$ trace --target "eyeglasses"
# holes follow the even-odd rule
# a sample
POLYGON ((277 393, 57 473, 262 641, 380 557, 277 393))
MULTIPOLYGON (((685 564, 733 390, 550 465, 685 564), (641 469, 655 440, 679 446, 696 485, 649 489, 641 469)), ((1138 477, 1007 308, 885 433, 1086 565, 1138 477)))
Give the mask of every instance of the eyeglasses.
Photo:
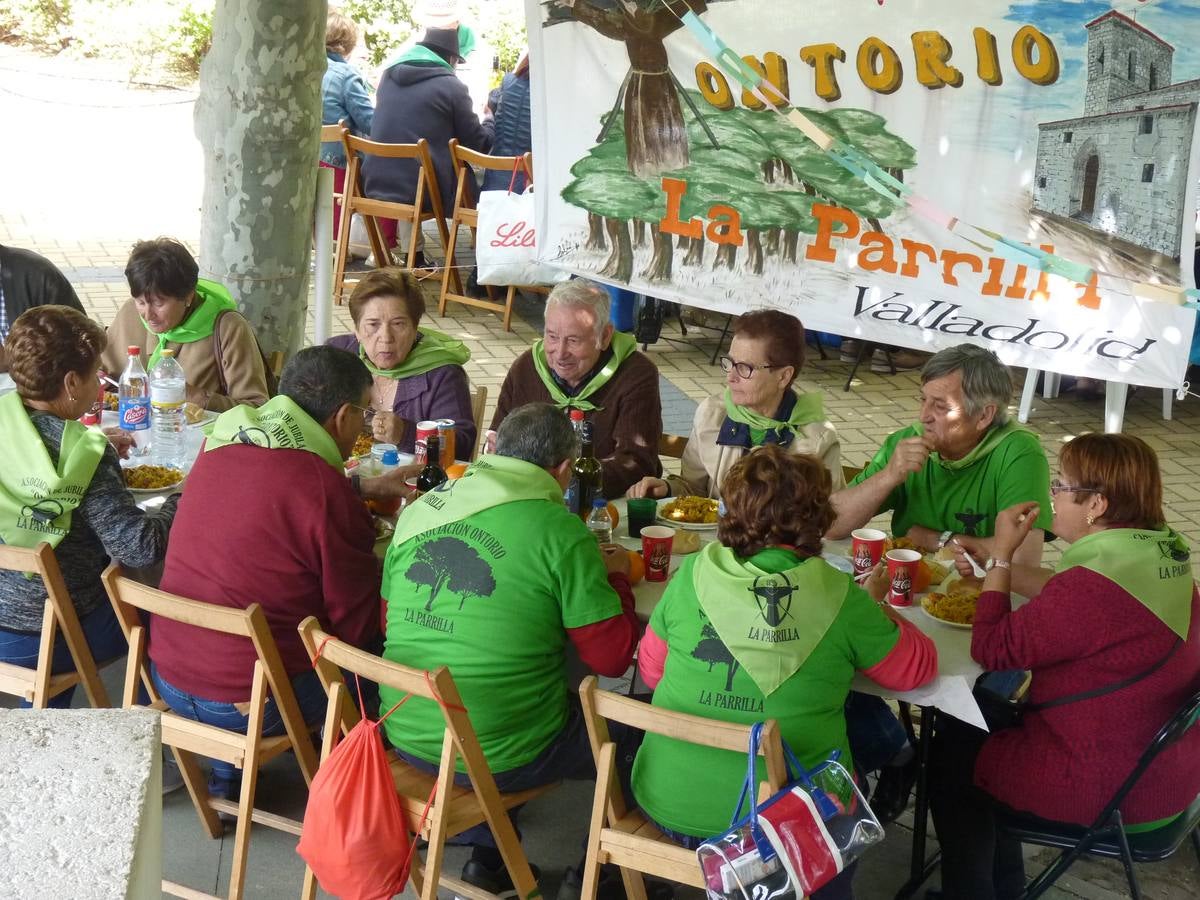
POLYGON ((1097 490, 1080 486, 1075 486, 1064 483, 1057 479, 1053 479, 1050 484, 1050 490, 1051 494, 1080 492, 1089 493, 1097 493, 1097 490))
POLYGON ((373 420, 376 414, 376 410, 354 404, 347 404, 363 413, 364 424, 370 424, 373 420))
POLYGON ((727 356, 722 356, 719 360, 720 367, 726 374, 734 370, 740 378, 748 379, 752 377, 757 370, 767 370, 784 367, 777 365, 756 365, 744 362, 736 362, 727 356))

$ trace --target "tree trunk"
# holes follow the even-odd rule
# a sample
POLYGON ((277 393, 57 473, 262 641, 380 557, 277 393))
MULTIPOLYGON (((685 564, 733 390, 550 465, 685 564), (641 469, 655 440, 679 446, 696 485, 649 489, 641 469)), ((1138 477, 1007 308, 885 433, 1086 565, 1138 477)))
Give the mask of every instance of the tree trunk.
POLYGON ((747 238, 748 267, 753 274, 758 275, 762 275, 764 257, 759 229, 747 229, 747 238))
POLYGON ((651 281, 671 281, 674 248, 670 234, 663 234, 657 224, 651 224, 651 230, 653 250, 653 256, 645 270, 641 273, 643 277, 651 281))
POLYGON ((633 220, 633 247, 640 247, 644 245, 646 240, 646 223, 641 220, 633 220))
POLYGON ((704 238, 693 238, 689 240, 690 244, 687 255, 683 261, 684 265, 703 265, 705 242, 704 238))
POLYGON ((797 259, 799 238, 799 232, 790 230, 785 230, 784 237, 784 252, 783 257, 785 262, 796 263, 797 259))
POLYGON ((736 260, 737 247, 731 244, 721 244, 717 251, 713 266, 714 270, 722 267, 730 269, 734 268, 736 260))
POLYGON ((871 217, 867 220, 872 230, 878 232, 882 232, 882 229, 880 221, 877 218, 871 217))
POLYGON ((589 234, 585 249, 592 251, 597 251, 602 252, 607 250, 607 245, 604 232, 604 222, 603 217, 598 214, 589 212, 588 214, 589 234))
POLYGON ((624 121, 629 169, 636 178, 651 177, 663 172, 685 167, 689 164, 688 139, 679 97, 669 72, 667 53, 663 39, 630 35, 626 37, 626 45, 633 72, 626 92, 624 121))
POLYGON ((619 219, 605 218, 605 227, 612 247, 609 258, 604 267, 600 272, 601 276, 628 283, 632 276, 633 256, 628 223, 619 219))
POLYGON ((685 249, 689 246, 691 239, 683 235, 679 235, 677 242, 678 249, 685 249))
POLYGON ((774 256, 778 254, 780 246, 781 232, 781 228, 776 227, 768 230, 765 245, 765 252, 769 255, 774 256))
POLYGON ((254 327, 264 352, 295 351, 304 339, 322 99, 321 82, 326 66, 324 39, 327 5, 319 0, 218 0, 214 14, 212 47, 201 67, 200 90, 194 113, 194 128, 206 155, 199 258, 201 276, 223 283, 238 301, 239 309, 254 327))

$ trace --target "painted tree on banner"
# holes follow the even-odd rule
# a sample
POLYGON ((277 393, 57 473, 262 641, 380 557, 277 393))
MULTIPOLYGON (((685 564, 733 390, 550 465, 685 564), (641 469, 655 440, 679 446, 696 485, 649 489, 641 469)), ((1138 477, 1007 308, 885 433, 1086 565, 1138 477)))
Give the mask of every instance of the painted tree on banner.
POLYGON ((604 36, 625 43, 631 65, 617 100, 624 110, 624 139, 629 170, 635 177, 644 177, 687 166, 689 147, 681 101, 681 91, 669 68, 665 39, 684 26, 679 17, 690 11, 702 15, 712 3, 726 0, 547 0, 546 26, 574 22, 584 24, 604 36))

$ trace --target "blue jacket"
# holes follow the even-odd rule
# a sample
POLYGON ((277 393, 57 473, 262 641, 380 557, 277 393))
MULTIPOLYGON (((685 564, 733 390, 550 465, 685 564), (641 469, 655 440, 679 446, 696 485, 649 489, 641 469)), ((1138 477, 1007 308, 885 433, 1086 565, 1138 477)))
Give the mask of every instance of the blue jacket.
MULTIPOLYGON (((499 101, 495 114, 495 138, 491 153, 498 156, 520 156, 532 149, 530 84, 528 76, 519 76, 509 72, 503 79, 499 101)), ((511 174, 488 169, 484 175, 483 190, 506 190, 512 180, 511 174)), ((514 190, 521 193, 525 187, 525 175, 519 172, 514 185, 514 190)))
MULTIPOLYGON (((322 125, 336 124, 343 119, 353 135, 360 136, 369 136, 375 111, 366 80, 340 55, 327 50, 328 65, 322 81, 323 109, 322 125)), ((320 161, 339 168, 345 168, 347 162, 344 147, 340 142, 328 142, 321 145, 320 161)))

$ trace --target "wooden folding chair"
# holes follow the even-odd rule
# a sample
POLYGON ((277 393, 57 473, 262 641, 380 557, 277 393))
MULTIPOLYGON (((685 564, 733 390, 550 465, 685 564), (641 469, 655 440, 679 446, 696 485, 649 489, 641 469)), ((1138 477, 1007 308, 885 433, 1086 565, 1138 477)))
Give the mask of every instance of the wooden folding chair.
MULTIPOLYGON (((616 746, 610 739, 607 721, 613 720, 641 730, 708 747, 746 754, 751 727, 665 710, 625 696, 598 689, 596 676, 587 676, 580 685, 583 713, 598 771, 583 876, 581 900, 596 900, 601 865, 611 863, 620 867, 628 900, 647 900, 643 873, 702 889, 706 886, 695 851, 687 850, 664 835, 641 811, 630 807, 620 787, 616 766, 616 746)), ((760 751, 765 758, 767 779, 759 791, 763 799, 781 790, 788 779, 777 722, 769 720, 763 729, 760 751)))
POLYGON ((668 434, 665 433, 660 435, 658 447, 658 456, 681 459, 690 438, 683 436, 668 434))
POLYGON ((365 221, 377 268, 391 266, 390 250, 385 247, 377 217, 408 221, 412 226, 405 266, 420 277, 428 277, 436 271, 431 268, 414 269, 421 224, 430 218, 436 221, 445 255, 445 267, 460 293, 462 286, 448 243, 448 234, 439 186, 427 140, 422 139, 413 144, 388 144, 354 136, 345 130, 342 136, 347 158, 343 212, 339 230, 334 278, 334 295, 338 304, 342 302, 351 221, 355 213, 361 214, 365 221), (413 203, 368 198, 363 190, 362 163, 365 156, 415 160, 420 166, 413 203), (430 209, 426 209, 427 196, 430 209))
MULTIPOLYGON (((452 259, 457 244, 460 226, 468 226, 473 235, 477 235, 478 217, 476 192, 473 187, 475 176, 472 167, 511 173, 520 167, 524 170, 531 185, 533 174, 531 154, 527 153, 520 157, 485 155, 460 146, 455 138, 448 142, 457 178, 455 204, 450 225, 447 259, 452 259)), ((484 285, 488 299, 475 298, 464 294, 460 285, 456 286, 455 292, 450 291, 450 268, 443 275, 439 305, 439 315, 444 316, 448 301, 503 313, 504 330, 509 332, 516 286, 508 285, 503 303, 496 300, 496 292, 491 285, 484 285)))
MULTIPOLYGON (((254 808, 255 790, 260 765, 292 749, 306 783, 310 785, 317 768, 317 755, 265 616, 258 603, 243 610, 185 599, 147 586, 123 576, 118 564, 109 565, 101 577, 130 646, 124 687, 123 708, 154 708, 161 712, 162 743, 171 747, 204 829, 215 839, 225 832, 217 811, 237 815, 228 898, 242 897, 252 821, 298 836, 302 825, 298 821, 254 808), (252 641, 257 654, 250 691, 247 730, 245 734, 192 720, 174 713, 159 695, 151 679, 147 659, 147 634, 142 612, 252 641), (237 803, 210 797, 196 755, 222 760, 242 769, 241 793, 237 803), (284 735, 265 738, 262 734, 268 691, 275 701, 286 730, 284 735), (139 678, 152 702, 146 707, 138 703, 139 678)), ((164 879, 163 892, 180 897, 207 897, 212 896, 164 879)))
POLYGON ((478 455, 480 443, 485 433, 484 419, 488 390, 486 386, 481 385, 473 387, 471 404, 472 416, 477 430, 475 446, 471 448, 471 452, 467 462, 473 462, 478 455))
MULTIPOLYGON (((337 124, 327 125, 321 125, 320 140, 322 144, 332 142, 342 143, 344 134, 348 131, 342 119, 337 124)), ((340 193, 335 187, 333 195, 334 209, 339 209, 344 206, 345 186, 340 193)), ((334 250, 336 258, 340 228, 334 232, 334 250)))
MULTIPOLYGON (((502 794, 497 788, 449 669, 443 666, 431 672, 413 669, 362 651, 325 633, 315 618, 310 617, 300 624, 300 634, 330 697, 321 751, 322 764, 330 755, 339 739, 359 721, 360 715, 343 680, 343 670, 407 694, 439 703, 446 724, 437 775, 425 773, 396 756, 390 762, 395 785, 410 828, 428 843, 424 864, 414 852, 411 875, 415 892, 423 900, 436 900, 439 886, 471 900, 493 900, 496 896, 442 872, 446 839, 487 821, 519 898, 538 898, 541 894, 507 811, 541 794, 555 785, 502 794), (457 762, 461 757, 472 786, 463 788, 454 783, 457 762)), ((311 900, 316 894, 315 876, 306 868, 302 897, 311 900)))
POLYGON ((24 573, 38 573, 46 592, 46 601, 44 605, 37 666, 32 669, 0 662, 0 693, 10 694, 30 703, 37 709, 46 709, 51 699, 81 683, 92 706, 105 709, 111 705, 60 570, 53 550, 47 542, 41 542, 34 550, 0 543, 0 570, 24 573), (74 664, 74 671, 54 675, 51 671, 55 644, 60 629, 74 664))

